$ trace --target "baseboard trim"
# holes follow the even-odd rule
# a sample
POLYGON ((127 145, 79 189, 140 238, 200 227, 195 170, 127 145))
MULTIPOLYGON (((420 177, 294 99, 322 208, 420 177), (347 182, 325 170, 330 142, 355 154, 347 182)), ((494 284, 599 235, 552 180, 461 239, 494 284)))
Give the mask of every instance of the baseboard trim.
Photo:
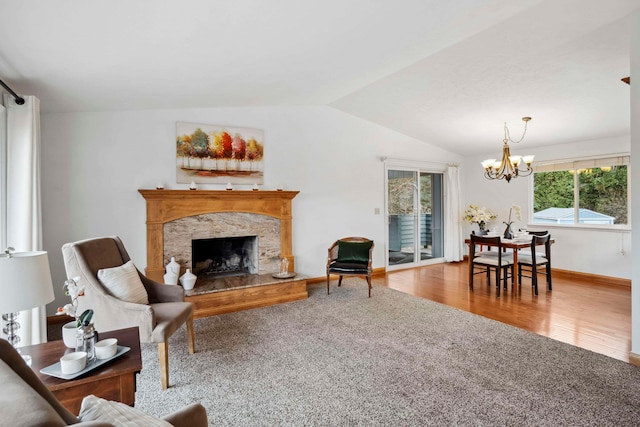
POLYGON ((629 355, 629 363, 633 365, 640 366, 640 354, 635 354, 637 353, 630 352, 629 355))
POLYGON ((587 283, 589 284, 625 286, 631 287, 631 280, 627 279, 593 274, 559 269, 552 269, 552 274, 556 277, 569 279, 587 283))

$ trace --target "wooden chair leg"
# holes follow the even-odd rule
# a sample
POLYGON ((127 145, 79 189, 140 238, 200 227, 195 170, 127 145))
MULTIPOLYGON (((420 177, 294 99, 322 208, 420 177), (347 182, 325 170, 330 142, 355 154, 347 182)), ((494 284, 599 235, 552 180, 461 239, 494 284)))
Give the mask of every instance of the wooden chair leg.
POLYGON ((547 274, 547 278, 548 290, 551 291, 552 289, 552 283, 551 268, 549 263, 547 263, 546 270, 547 274))
POLYGON ((163 343, 158 343, 158 355, 160 371, 161 383, 162 389, 165 390, 168 388, 169 381, 168 360, 168 342, 166 339, 163 343))
POLYGON ((531 278, 534 289, 534 293, 537 297, 538 293, 538 282, 537 277, 538 267, 532 265, 531 274, 531 278))
POLYGON ((187 335, 188 346, 188 350, 190 354, 194 354, 195 352, 195 338, 194 333, 193 316, 190 316, 186 323, 187 335))
POLYGON ((497 293, 498 298, 500 295, 500 274, 500 268, 498 267, 496 267, 496 271, 495 278, 496 276, 497 293))
POLYGON ((338 286, 340 287, 342 282, 343 276, 341 275, 340 274, 338 282, 338 286))
POLYGON ((330 293, 330 275, 331 274, 327 273, 327 295, 331 294, 330 293))
POLYGON ((474 271, 474 267, 472 262, 469 262, 469 280, 468 278, 469 288, 471 290, 473 290, 473 283, 474 271))
POLYGON ((518 274, 518 282, 520 288, 522 281, 522 270, 523 264, 519 265, 518 274))
POLYGON ((367 276, 368 289, 369 299, 371 296, 371 288, 372 290, 371 276, 367 276))

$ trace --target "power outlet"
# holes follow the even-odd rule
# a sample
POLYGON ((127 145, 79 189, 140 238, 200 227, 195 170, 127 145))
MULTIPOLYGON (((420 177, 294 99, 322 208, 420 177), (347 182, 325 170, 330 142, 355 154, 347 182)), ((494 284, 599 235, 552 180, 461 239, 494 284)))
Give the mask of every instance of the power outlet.
POLYGON ((375 215, 379 215, 380 213, 380 208, 374 208, 374 213, 375 215))

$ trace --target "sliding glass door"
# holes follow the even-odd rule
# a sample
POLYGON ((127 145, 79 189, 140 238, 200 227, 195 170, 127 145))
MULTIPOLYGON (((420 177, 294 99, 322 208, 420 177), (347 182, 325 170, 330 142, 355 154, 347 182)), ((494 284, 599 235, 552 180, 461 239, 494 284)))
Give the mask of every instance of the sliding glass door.
POLYGON ((443 174, 424 171, 417 169, 401 169, 387 169, 387 206, 388 240, 388 267, 410 267, 429 263, 443 257, 443 174))

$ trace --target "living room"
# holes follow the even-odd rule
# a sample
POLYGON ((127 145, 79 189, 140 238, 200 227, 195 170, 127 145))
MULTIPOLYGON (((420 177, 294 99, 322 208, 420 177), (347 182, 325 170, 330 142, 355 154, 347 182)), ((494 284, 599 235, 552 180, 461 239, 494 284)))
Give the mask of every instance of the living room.
MULTIPOLYGON (((38 96, 41 105, 43 247, 49 254, 56 299, 46 307, 48 317, 69 300, 60 289, 66 277, 61 248, 65 243, 98 236, 119 235, 136 265, 143 271, 147 263, 146 204, 138 190, 164 185, 166 189, 188 190, 190 184, 176 182, 176 122, 245 127, 265 130, 265 178, 258 190, 274 190, 279 187, 300 192, 293 201, 293 250, 296 272, 317 279, 325 275, 326 250, 333 241, 343 236, 367 236, 376 242, 373 256, 375 269, 386 268, 385 157, 409 164, 435 165, 444 171, 449 164, 459 164, 461 205, 485 204, 498 214, 497 226, 501 226, 514 203, 528 213, 531 207, 530 180, 521 177, 508 183, 482 179, 481 159, 500 155, 503 122, 507 120, 514 136, 522 132, 521 116, 532 115, 525 140, 511 149, 519 154, 536 154, 536 162, 629 153, 637 165, 640 154, 638 88, 619 81, 622 77, 637 75, 640 59, 638 36, 638 7, 627 1, 617 2, 619 16, 592 0, 593 12, 549 16, 550 25, 564 19, 586 19, 585 30, 573 32, 561 45, 565 53, 573 43, 623 20, 634 22, 629 64, 613 64, 607 90, 619 91, 618 98, 627 100, 625 119, 629 127, 621 133, 585 132, 594 123, 605 122, 609 113, 595 108, 587 118, 575 118, 556 103, 553 108, 521 99, 532 91, 511 91, 539 71, 526 68, 547 51, 535 48, 535 37, 518 51, 510 44, 492 49, 503 52, 493 66, 512 76, 508 90, 490 85, 479 95, 491 95, 490 102, 482 102, 454 86, 465 87, 463 68, 477 46, 471 35, 482 41, 495 35, 482 32, 509 25, 509 19, 532 23, 544 9, 555 10, 551 1, 538 1, 491 9, 486 1, 462 14, 457 26, 470 25, 436 52, 411 54, 412 45, 367 47, 390 61, 372 61, 376 55, 362 56, 360 65, 323 67, 317 81, 297 86, 300 76, 277 76, 279 61, 306 71, 299 63, 307 61, 314 47, 320 51, 334 48, 339 41, 329 34, 325 43, 316 42, 321 30, 303 36, 310 49, 289 53, 288 47, 311 18, 302 6, 288 5, 297 26, 283 27, 288 33, 263 38, 274 44, 234 57, 219 39, 198 55, 238 59, 219 75, 214 60, 207 72, 212 83, 204 86, 187 60, 196 61, 196 52, 190 52, 188 31, 171 42, 169 21, 163 24, 166 34, 151 31, 162 12, 154 10, 147 18, 134 6, 34 5, 31 12, 37 17, 30 23, 23 9, 3 1, 0 25, 0 77, 20 94, 38 96), (394 115, 384 116, 375 109, 399 109, 391 93, 383 93, 369 110, 355 108, 368 101, 376 82, 430 56, 436 57, 424 65, 435 67, 458 48, 470 56, 450 62, 458 66, 451 81, 438 81, 431 87, 415 89, 420 98, 431 92, 447 113, 451 103, 470 103, 465 116, 443 115, 437 110, 413 109, 417 113, 434 116, 428 120, 448 123, 445 127, 425 131, 420 138, 407 127, 394 126, 394 115), (478 147, 459 150, 455 140, 468 140, 467 131, 478 135, 478 147), (110 78, 127 68, 131 86, 110 78), (65 90, 74 87, 97 98, 89 100, 65 90), (27 26, 36 34, 30 42, 22 34, 21 26, 27 26), (155 57, 144 52, 156 45, 165 46, 155 57), (434 94, 446 91, 457 94, 449 99, 436 98, 434 94), (273 76, 253 84, 250 79, 258 74, 273 76), (233 80, 232 75, 247 73, 246 80, 233 80), (81 39, 94 38, 95 50, 81 39), (131 51, 119 52, 128 42, 134 45, 131 51), (465 20, 475 12, 486 14, 465 20), (59 42, 54 49, 46 39, 59 42), (160 80, 162 90, 151 84, 160 80), (333 75, 342 70, 347 78, 333 75)), ((640 232, 632 230, 577 229, 554 227, 554 268, 626 280, 640 284, 640 266, 632 250, 640 232), (583 242, 598 240, 597 250, 583 242)), ((633 292, 632 354, 640 355, 640 292, 633 292)), ((189 22, 202 10, 184 1, 180 7, 165 5, 183 22, 189 22)), ((385 24, 385 14, 403 7, 389 3, 362 24, 362 30, 385 24)), ((358 23, 356 12, 375 9, 364 3, 349 7, 336 22, 337 28, 349 18, 358 23)), ((253 2, 242 2, 228 19, 249 13, 253 2)), ((339 34, 353 48, 364 42, 345 30, 339 34)), ((638 225, 640 201, 631 198, 632 225, 638 225)), ((562 10, 588 8, 581 2, 567 1, 562 10)), ((560 91, 565 79, 553 80, 548 91, 560 91)), ((225 185, 198 184, 199 189, 225 190, 225 185)), ((417 37, 427 37, 416 21, 410 20, 417 37)), ((260 41, 260 32, 247 39, 245 49, 260 41)), ((397 11, 398 20, 409 19, 410 1, 406 11, 397 11)), ((463 223, 461 236, 467 236, 474 227, 463 223)), ((573 60, 569 55, 568 63, 556 65, 558 75, 573 60)), ((235 185, 234 191, 251 190, 252 185, 235 185)), ((495 83, 488 73, 474 78, 495 83)), ((632 182, 637 182, 638 172, 631 170, 632 182)), ((337 15, 342 6, 330 3, 337 15)), ((439 11, 438 2, 426 2, 439 11)), ((412 81, 400 73, 399 81, 412 81)))

